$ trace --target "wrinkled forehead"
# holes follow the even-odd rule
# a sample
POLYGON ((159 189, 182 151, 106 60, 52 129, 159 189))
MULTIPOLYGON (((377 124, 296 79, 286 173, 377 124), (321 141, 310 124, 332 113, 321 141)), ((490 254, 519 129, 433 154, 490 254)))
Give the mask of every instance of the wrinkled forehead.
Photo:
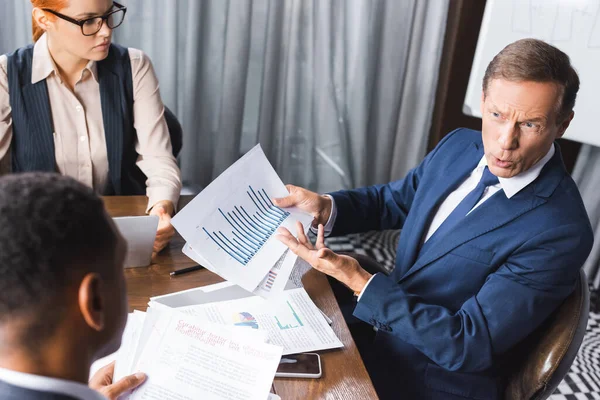
POLYGON ((544 115, 549 117, 555 113, 560 109, 563 90, 562 86, 554 82, 517 81, 513 81, 502 79, 492 79, 489 84, 485 99, 487 105, 494 106, 501 111, 511 111, 529 114, 544 115))

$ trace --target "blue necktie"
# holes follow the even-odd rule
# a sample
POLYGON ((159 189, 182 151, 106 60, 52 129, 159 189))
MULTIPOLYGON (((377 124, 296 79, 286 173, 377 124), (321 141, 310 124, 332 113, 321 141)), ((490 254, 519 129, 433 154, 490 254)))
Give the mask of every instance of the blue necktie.
POLYGON ((499 183, 498 178, 490 172, 487 166, 486 166, 479 182, 477 185, 457 206, 423 246, 420 251, 421 253, 427 249, 429 244, 435 242, 431 239, 442 237, 454 228, 473 208, 479 201, 483 195, 486 188, 499 183))

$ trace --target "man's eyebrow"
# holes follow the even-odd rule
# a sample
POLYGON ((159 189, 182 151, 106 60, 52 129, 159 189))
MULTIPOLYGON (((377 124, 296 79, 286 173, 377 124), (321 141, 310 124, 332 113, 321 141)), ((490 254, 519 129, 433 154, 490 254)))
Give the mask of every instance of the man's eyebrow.
POLYGON ((524 121, 533 122, 542 122, 546 121, 546 118, 544 117, 536 117, 532 118, 525 118, 524 121))
POLYGON ((497 111, 501 113, 503 112, 499 109, 500 108, 493 103, 490 103, 489 108, 490 109, 495 110, 493 111, 497 111))
MULTIPOLYGON (((521 121, 519 122, 543 122, 547 121, 547 117, 543 116, 537 116, 535 117, 529 118, 525 118, 521 121)), ((493 103, 491 103, 490 102, 489 109, 499 113, 503 115, 503 111, 493 103)))

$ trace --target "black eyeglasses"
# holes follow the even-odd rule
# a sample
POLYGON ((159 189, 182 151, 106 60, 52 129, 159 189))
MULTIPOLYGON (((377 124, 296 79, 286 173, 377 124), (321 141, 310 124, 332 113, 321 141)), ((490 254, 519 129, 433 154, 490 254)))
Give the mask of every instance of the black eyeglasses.
POLYGON ((114 2, 112 6, 118 8, 109 12, 103 16, 99 16, 81 20, 77 20, 52 10, 45 8, 43 10, 51 13, 62 19, 77 25, 80 26, 83 36, 91 36, 100 31, 105 20, 109 29, 114 29, 121 25, 124 19, 127 7, 114 2))

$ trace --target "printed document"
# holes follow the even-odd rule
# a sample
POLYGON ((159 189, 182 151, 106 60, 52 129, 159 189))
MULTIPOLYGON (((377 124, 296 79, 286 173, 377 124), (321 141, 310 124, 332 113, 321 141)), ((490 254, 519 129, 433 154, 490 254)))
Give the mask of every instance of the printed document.
POLYGON ((269 343, 282 346, 284 355, 312 351, 344 347, 320 311, 309 297, 304 288, 285 290, 281 296, 269 301, 257 296, 239 298, 235 300, 223 301, 177 308, 180 312, 198 317, 204 320, 220 324, 249 327, 256 330, 264 330, 268 332, 269 343))
POLYGON ((247 334, 252 330, 217 325, 179 312, 161 312, 156 325, 162 326, 163 331, 152 330, 136 369, 145 372, 149 378, 131 394, 130 399, 191 400, 195 399, 220 400, 264 400, 268 398, 275 372, 282 354, 282 348, 266 343, 259 337, 247 334))
MULTIPOLYGON (((281 209, 273 204, 271 198, 284 197, 290 194, 258 144, 212 182, 172 219, 173 225, 194 251, 209 262, 207 268, 212 269, 222 277, 253 293, 263 281, 263 290, 270 285, 269 272, 284 273, 283 269, 272 271, 287 250, 286 246, 273 237, 279 227, 285 227, 296 235, 296 222, 300 221, 307 232, 313 219, 311 215, 296 208, 281 209)), ((289 273, 282 280, 287 280, 289 273)))

